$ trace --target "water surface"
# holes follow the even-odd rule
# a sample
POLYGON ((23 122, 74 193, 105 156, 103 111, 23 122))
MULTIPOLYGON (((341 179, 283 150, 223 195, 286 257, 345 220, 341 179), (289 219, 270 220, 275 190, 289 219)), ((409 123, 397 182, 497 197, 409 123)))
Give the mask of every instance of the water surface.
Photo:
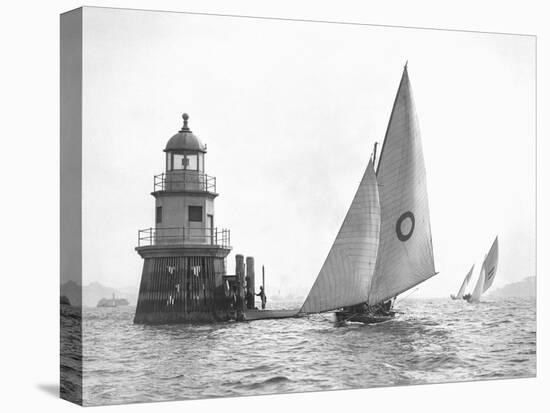
POLYGON ((143 326, 132 323, 135 307, 99 308, 83 309, 84 357, 83 403, 90 405, 276 393, 310 391, 502 378, 533 377, 536 373, 536 327, 534 299, 488 299, 476 305, 448 299, 409 299, 398 303, 396 308, 403 312, 396 319, 377 325, 348 324, 343 326, 336 325, 331 314, 315 315, 298 319, 266 320, 240 323, 232 322, 204 325, 143 326))

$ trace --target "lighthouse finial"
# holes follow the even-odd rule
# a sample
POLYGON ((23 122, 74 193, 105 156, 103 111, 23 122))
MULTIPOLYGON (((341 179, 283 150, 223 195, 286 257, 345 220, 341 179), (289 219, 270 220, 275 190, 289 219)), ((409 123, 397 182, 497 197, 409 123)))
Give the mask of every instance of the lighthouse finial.
POLYGON ((188 126, 188 122, 189 116, 187 113, 183 113, 182 117, 184 122, 183 121, 183 126, 180 132, 190 132, 190 130, 188 126))

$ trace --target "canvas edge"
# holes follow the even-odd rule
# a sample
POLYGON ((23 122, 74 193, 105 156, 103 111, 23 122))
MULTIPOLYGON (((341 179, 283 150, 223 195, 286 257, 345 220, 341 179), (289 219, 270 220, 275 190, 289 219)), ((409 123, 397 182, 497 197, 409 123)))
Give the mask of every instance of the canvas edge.
POLYGON ((68 281, 76 283, 71 296, 72 301, 69 306, 60 304, 60 398, 81 405, 83 401, 82 382, 82 213, 82 85, 83 51, 82 45, 83 35, 83 9, 79 8, 60 15, 60 300, 67 292, 64 287, 68 281))

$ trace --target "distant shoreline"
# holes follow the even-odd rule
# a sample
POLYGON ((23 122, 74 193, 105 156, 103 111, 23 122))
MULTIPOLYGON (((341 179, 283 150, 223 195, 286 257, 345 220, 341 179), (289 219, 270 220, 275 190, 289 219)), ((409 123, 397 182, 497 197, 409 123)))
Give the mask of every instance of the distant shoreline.
MULTIPOLYGON (((61 285, 61 295, 67 297, 73 306, 85 308, 95 308, 100 300, 105 297, 110 297, 113 293, 119 298, 125 298, 128 302, 130 307, 135 307, 137 300, 137 286, 135 292, 131 292, 130 288, 118 289, 102 285, 98 282, 93 282, 83 287, 72 281, 61 285)), ((536 298, 536 276, 526 277, 520 281, 509 283, 501 287, 488 292, 486 298, 536 298)), ((276 304, 276 308, 283 304, 298 303, 303 303, 305 297, 295 296, 282 297, 276 296, 268 296, 268 308, 270 303, 276 304)), ((410 297, 398 298, 398 301, 420 300, 443 299, 447 299, 449 296, 442 296, 422 297, 411 295, 410 297)))

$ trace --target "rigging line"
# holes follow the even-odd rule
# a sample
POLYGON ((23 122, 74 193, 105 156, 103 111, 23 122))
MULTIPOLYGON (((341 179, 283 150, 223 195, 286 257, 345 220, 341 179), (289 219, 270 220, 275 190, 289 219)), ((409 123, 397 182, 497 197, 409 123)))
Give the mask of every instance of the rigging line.
MULTIPOLYGON (((401 301, 407 298, 419 289, 420 288, 416 288, 404 297, 403 298, 399 298, 399 301, 401 301)), ((398 302, 397 298, 396 301, 397 302, 398 302)))

